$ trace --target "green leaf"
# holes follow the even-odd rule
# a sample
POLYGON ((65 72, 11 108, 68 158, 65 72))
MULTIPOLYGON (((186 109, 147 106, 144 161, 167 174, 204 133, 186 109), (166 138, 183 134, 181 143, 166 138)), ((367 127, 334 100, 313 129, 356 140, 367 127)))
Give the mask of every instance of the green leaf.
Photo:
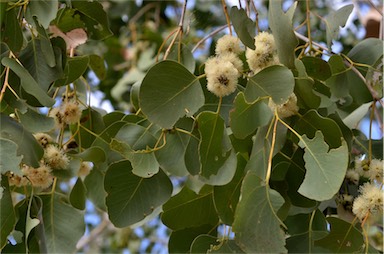
POLYGON ((97 146, 91 146, 91 147, 87 149, 80 153, 76 154, 71 154, 71 156, 76 158, 80 158, 84 161, 90 161, 96 163, 100 163, 105 161, 106 159, 106 155, 103 149, 97 146))
MULTIPOLYGON (((188 46, 184 44, 182 44, 180 58, 181 58, 179 62, 178 57, 178 47, 173 47, 169 54, 167 59, 176 61, 180 63, 186 67, 191 73, 194 73, 196 65, 196 63, 192 53, 188 46)), ((153 56, 151 56, 151 59, 153 59, 153 56)))
POLYGON ((339 33, 339 27, 343 27, 346 23, 353 9, 353 4, 348 5, 344 6, 336 11, 331 11, 328 16, 324 19, 326 25, 326 29, 327 45, 330 52, 331 50, 331 46, 333 38, 334 39, 338 39, 339 33))
POLYGON ((175 130, 170 132, 166 134, 166 145, 159 150, 155 151, 156 158, 161 168, 175 176, 185 176, 189 174, 187 170, 186 165, 184 158, 188 143, 190 139, 190 136, 182 132, 175 130))
POLYGON ((231 128, 236 138, 243 139, 254 132, 258 127, 268 124, 273 115, 267 104, 266 105, 265 100, 257 100, 251 103, 249 103, 245 100, 244 95, 241 91, 236 97, 234 104, 235 104, 235 109, 230 112, 230 116, 231 128))
POLYGON ((84 210, 85 209, 86 199, 86 193, 87 191, 85 186, 81 178, 79 176, 78 178, 70 193, 69 198, 69 200, 72 206, 80 210, 84 210))
POLYGON ((93 55, 89 55, 89 65, 90 67, 98 78, 98 79, 103 80, 105 79, 106 75, 106 69, 104 61, 104 59, 98 55, 92 54, 93 55))
POLYGON ((97 207, 103 211, 107 210, 105 202, 105 198, 107 194, 104 189, 104 172, 103 172, 96 166, 95 165, 89 174, 88 174, 84 180, 84 185, 87 190, 86 194, 88 199, 97 207))
POLYGON ((245 46, 253 50, 255 50, 255 43, 254 45, 255 39, 254 40, 255 34, 255 23, 249 18, 248 17, 244 9, 239 9, 235 6, 233 6, 230 11, 230 19, 232 23, 234 29, 237 35, 241 41, 242 41, 245 46))
POLYGON ((354 253, 361 252, 364 244, 364 237, 359 230, 349 223, 345 221, 335 217, 328 217, 326 222, 330 223, 330 233, 324 238, 315 242, 315 245, 331 251, 333 253, 354 253))
POLYGON ((225 145, 224 132, 224 120, 217 114, 213 112, 203 112, 198 115, 197 120, 201 137, 199 145, 199 155, 201 168, 200 171, 200 175, 208 179, 212 175, 217 175, 218 171, 223 165, 228 158, 230 154, 231 150, 231 146, 225 145))
POLYGON ((372 66, 373 65, 383 56, 383 44, 381 39, 375 38, 368 38, 362 41, 361 41, 350 50, 347 55, 352 61, 359 63, 367 64, 372 66))
POLYGON ((43 203, 43 217, 46 241, 48 253, 73 253, 76 249, 76 244, 85 231, 84 217, 84 213, 74 208, 65 202, 65 198, 63 194, 55 193, 51 195, 42 195, 40 196, 43 203))
POLYGON ((23 157, 17 155, 18 145, 14 142, 10 140, 2 138, 0 138, 0 173, 5 173, 9 171, 21 176, 23 174, 20 169, 20 164, 23 157))
POLYGON ((325 138, 325 140, 331 148, 336 148, 341 146, 341 141, 342 133, 339 127, 335 121, 329 118, 321 116, 316 110, 309 110, 295 124, 294 129, 301 135, 306 134, 310 138, 314 138, 316 131, 321 130, 325 138))
POLYGON ((163 209, 164 211, 161 217, 162 222, 168 227, 173 230, 179 230, 187 228, 196 227, 207 224, 210 225, 217 225, 218 219, 214 206, 212 195, 212 188, 206 185, 201 191, 197 194, 185 186, 180 192, 171 198, 168 202, 163 205, 163 209))
POLYGON ((246 253, 236 244, 236 240, 223 240, 223 242, 221 242, 217 245, 216 246, 212 245, 211 246, 208 253, 246 253))
POLYGON ((308 78, 295 78, 295 85, 294 92, 297 98, 297 104, 300 108, 304 108, 317 109, 320 105, 321 100, 319 96, 315 94, 314 93, 313 85, 314 83, 312 79, 308 78))
POLYGON ((261 179, 257 176, 255 172, 249 171, 245 177, 241 190, 241 198, 236 209, 235 218, 233 225, 233 230, 235 233, 238 244, 243 251, 247 253, 264 253, 268 252, 281 253, 285 253, 288 251, 284 248, 285 242, 285 238, 284 233, 281 228, 283 224, 276 213, 284 203, 284 200, 280 194, 263 183, 261 179))
POLYGON ((307 74, 311 77, 315 78, 316 79, 324 81, 330 77, 331 75, 331 70, 329 64, 325 61, 320 58, 316 57, 308 56, 304 56, 306 57, 301 58, 301 60, 305 66, 307 74))
MULTIPOLYGON (((8 183, 8 177, 4 176, 1 177, 1 184, 0 188, 2 188, 2 190, 0 190, 2 193, 0 200, 0 207, 1 211, 0 216, 0 227, 1 231, 0 238, 0 249, 3 249, 5 245, 6 245, 8 241, 7 238, 10 233, 14 230, 16 223, 16 214, 13 205, 13 203, 8 183)), ((3 145, 2 143, 0 147, 4 146, 3 145)), ((1 158, 1 161, 3 161, 3 158, 1 158)), ((3 154, 2 151, 0 154, 3 154)))
POLYGON ((29 24, 33 24, 33 16, 37 16, 42 25, 45 29, 48 28, 49 25, 52 20, 55 19, 56 15, 59 5, 59 1, 57 0, 41 0, 37 1, 29 1, 28 3, 26 15, 26 19, 28 20, 29 24))
POLYGON ((348 167, 348 147, 345 141, 343 139, 340 148, 329 150, 329 145, 324 141, 324 137, 321 131, 317 131, 314 138, 311 140, 305 135, 302 136, 299 143, 300 147, 305 148, 304 160, 305 160, 306 175, 304 180, 298 191, 301 194, 307 197, 318 201, 322 201, 330 199, 337 193, 344 179, 345 174, 348 167))
POLYGON ((21 123, 24 127, 27 130, 34 133, 41 132, 47 132, 51 130, 55 127, 55 123, 53 118, 43 115, 30 108, 28 108, 26 112, 18 114, 21 123))
POLYGON ((286 66, 291 69, 295 69, 295 51, 298 41, 294 32, 292 21, 292 14, 289 10, 286 14, 282 11, 282 0, 275 0, 270 2, 269 11, 268 15, 269 25, 272 31, 275 41, 280 62, 286 66))
POLYGON ((151 122, 158 124, 163 128, 171 129, 178 119, 186 115, 189 116, 193 115, 204 103, 204 95, 198 79, 183 66, 173 61, 166 60, 157 64, 150 69, 141 84, 139 97, 141 109, 151 122))
POLYGON ((54 52, 49 36, 43 26, 41 26, 41 25, 35 15, 33 18, 36 28, 37 31, 39 35, 41 50, 44 56, 47 63, 50 67, 54 67, 56 65, 56 61, 54 52))
POLYGON ((21 80, 21 85, 26 92, 34 96, 41 104, 45 106, 50 107, 55 103, 55 100, 48 96, 47 94, 40 86, 27 70, 22 67, 15 59, 7 58, 3 58, 1 62, 4 66, 9 67, 21 80))
POLYGON ((190 246, 190 248, 189 252, 192 253, 207 253, 207 252, 211 247, 211 245, 213 245, 217 244, 218 240, 218 238, 211 235, 205 234, 201 234, 194 239, 190 246))
POLYGON ((281 104, 287 101, 289 97, 293 92, 294 87, 295 83, 294 77, 291 71, 287 68, 283 66, 271 66, 264 69, 248 80, 247 86, 244 93, 246 101, 253 102, 261 97, 267 96, 271 97, 273 101, 277 104, 281 104))
POLYGON ((239 200, 241 183, 244 177, 244 169, 247 162, 242 156, 238 155, 238 163, 235 176, 233 178, 230 183, 222 186, 214 186, 213 193, 214 204, 220 219, 223 223, 230 226, 233 223, 235 211, 239 200))
MULTIPOLYGON (((193 243, 194 239, 200 235, 207 234, 210 232, 214 231, 216 230, 214 230, 216 226, 212 225, 202 225, 202 226, 183 229, 175 231, 173 231, 170 235, 169 241, 168 245, 169 253, 189 253, 193 243)), ((206 253, 206 251, 210 248, 206 248, 204 253, 206 253)))
POLYGON ((285 223, 288 229, 288 233, 290 236, 287 240, 287 248, 289 252, 296 253, 313 253, 315 250, 314 243, 315 241, 325 237, 328 235, 327 224, 325 217, 320 210, 316 210, 310 214, 298 214, 293 216, 289 216, 285 221, 285 223))
POLYGON ((95 40, 101 40, 113 35, 112 31, 110 29, 107 15, 103 8, 100 2, 77 1, 72 2, 72 7, 78 10, 81 14, 81 19, 85 24, 87 28, 88 37, 95 40))
POLYGON ((42 157, 44 152, 42 148, 31 133, 27 131, 18 123, 13 119, 3 114, 0 114, 0 122, 1 126, 0 135, 1 138, 8 139, 16 143, 18 147, 17 155, 23 155, 22 162, 33 167, 39 167, 39 162, 42 157))
POLYGON ((363 118, 368 112, 372 104, 370 101, 369 103, 367 103, 363 104, 356 109, 351 113, 343 119, 344 124, 351 129, 355 129, 359 126, 358 125, 363 118))
POLYGON ((57 80, 55 83, 55 86, 63 86, 72 83, 83 75, 87 69, 90 59, 88 56, 78 56, 74 57, 68 58, 65 68, 64 72, 65 78, 57 80))
MULTIPOLYGON (((11 9, 5 12, 4 23, 4 30, 2 30, 1 35, 2 42, 6 43, 11 51, 14 52, 19 52, 22 47, 24 39, 21 27, 20 27, 18 19, 17 20, 16 8, 11 8, 11 9)), ((5 5, 4 10, 7 9, 5 5)))
POLYGON ((129 123, 122 127, 111 142, 110 147, 114 150, 120 153, 124 158, 128 159, 131 163, 133 170, 132 172, 137 176, 147 178, 152 176, 159 171, 159 164, 156 159, 154 151, 147 147, 154 147, 157 140, 149 131, 149 128, 145 128, 139 125, 131 124, 129 123))
POLYGON ((140 178, 132 173, 132 167, 129 161, 125 160, 110 165, 105 176, 104 188, 108 194, 106 199, 106 203, 110 220, 117 227, 125 227, 141 221, 155 210, 159 206, 166 202, 171 197, 172 191, 172 184, 166 174, 161 171, 150 178, 140 178))
POLYGON ((83 29, 86 27, 84 23, 81 19, 81 15, 76 9, 70 8, 66 7, 68 8, 61 8, 57 13, 56 19, 52 22, 63 32, 66 33, 77 28, 81 28, 83 29))

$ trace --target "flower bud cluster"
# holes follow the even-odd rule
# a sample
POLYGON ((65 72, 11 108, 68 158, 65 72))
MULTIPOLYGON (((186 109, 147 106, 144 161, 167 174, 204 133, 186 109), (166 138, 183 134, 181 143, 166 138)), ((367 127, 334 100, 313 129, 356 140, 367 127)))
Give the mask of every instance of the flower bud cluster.
POLYGON ((299 109, 297 105, 297 98, 295 94, 293 93, 292 93, 287 100, 287 101, 281 104, 275 104, 272 99, 271 97, 269 100, 269 101, 268 105, 273 112, 277 111, 277 114, 282 118, 286 118, 296 114, 297 113, 299 109))
POLYGON ((267 32, 260 32, 255 38, 255 51, 247 47, 246 53, 246 57, 250 70, 252 70, 254 74, 269 66, 279 64, 279 60, 278 56, 273 35, 267 32))
POLYGON ((240 43, 239 39, 230 35, 226 35, 221 38, 218 41, 215 49, 216 55, 208 59, 205 64, 205 71, 207 78, 207 89, 214 94, 219 97, 227 96, 235 91, 237 86, 237 82, 238 78, 242 75, 243 69, 243 62, 239 59, 238 54, 241 53, 240 43))
POLYGON ((368 216, 372 215, 375 216, 382 216, 383 210, 383 190, 379 188, 376 184, 367 182, 359 188, 360 195, 354 200, 352 212, 362 221, 368 216))

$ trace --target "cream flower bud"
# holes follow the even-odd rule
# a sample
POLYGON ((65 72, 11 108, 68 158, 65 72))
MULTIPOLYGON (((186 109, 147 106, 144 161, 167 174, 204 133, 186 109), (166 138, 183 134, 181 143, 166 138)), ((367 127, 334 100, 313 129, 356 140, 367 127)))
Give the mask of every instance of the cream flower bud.
POLYGON ((369 169, 370 169, 369 165, 369 161, 367 159, 363 159, 360 157, 355 157, 354 164, 355 162, 355 169, 359 174, 359 175, 363 177, 368 178, 370 177, 370 174, 369 169))
POLYGON ((45 133, 35 133, 37 134, 33 134, 33 135, 40 145, 45 148, 48 144, 53 142, 53 138, 49 135, 45 133))
POLYGON ((207 78, 207 89, 214 94, 219 97, 227 96, 235 91, 237 86, 237 80, 239 72, 231 62, 227 61, 222 61, 219 57, 214 57, 216 58, 210 59, 206 62, 205 71, 207 78))
POLYGON ((374 215, 379 214, 383 212, 383 190, 379 188, 375 185, 370 183, 366 183, 360 187, 359 192, 361 193, 354 201, 352 212, 362 221, 363 221, 366 216, 370 214, 374 215))
POLYGON ((64 127, 65 124, 63 118, 62 112, 61 112, 59 107, 55 107, 57 108, 52 108, 49 113, 49 116, 53 118, 54 118, 55 123, 55 127, 60 129, 60 128, 64 127))
POLYGON ((91 169, 91 164, 88 162, 82 162, 79 169, 78 174, 78 176, 83 177, 87 176, 89 173, 91 169))
POLYGON ((240 40, 236 37, 229 35, 224 35, 224 36, 220 38, 217 42, 215 50, 215 52, 218 56, 219 55, 227 53, 233 53, 237 55, 237 54, 241 53, 240 40))
POLYGON ((65 169, 67 168, 69 163, 69 159, 62 149, 60 149, 54 145, 48 145, 45 150, 43 158, 46 164, 50 166, 51 168, 56 169, 65 169))
POLYGON ((275 104, 271 98, 270 99, 268 105, 273 112, 274 112, 276 109, 279 116, 279 117, 284 118, 289 117, 297 113, 299 108, 298 109, 297 102, 297 98, 295 94, 293 93, 292 93, 286 102, 282 104, 275 104))
POLYGON ((243 70, 243 63, 236 54, 232 53, 224 53, 219 56, 220 61, 227 61, 233 64, 234 66, 238 71, 238 76, 239 78, 242 74, 243 70))
POLYGON ((352 169, 348 169, 350 170, 347 170, 345 178, 348 182, 353 184, 358 186, 359 182, 360 177, 358 172, 352 169))

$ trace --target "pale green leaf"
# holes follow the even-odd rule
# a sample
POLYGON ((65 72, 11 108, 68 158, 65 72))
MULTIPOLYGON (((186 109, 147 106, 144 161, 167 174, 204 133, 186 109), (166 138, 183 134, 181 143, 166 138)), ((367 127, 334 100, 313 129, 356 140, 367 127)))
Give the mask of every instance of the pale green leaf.
POLYGON ((65 196, 59 193, 55 193, 51 195, 42 195, 40 196, 43 203, 43 211, 42 215, 43 217, 46 241, 48 253, 73 253, 76 249, 76 244, 85 231, 84 217, 84 213, 74 208, 65 202, 65 196))
POLYGON ((234 103, 235 109, 230 112, 230 118, 231 128, 235 137, 243 139, 254 132, 258 127, 266 125, 272 117, 272 112, 264 100, 257 100, 253 102, 249 103, 245 100, 244 95, 241 91, 237 96, 234 103))
POLYGON ((280 62, 286 66, 291 69, 295 69, 295 49, 298 44, 298 41, 294 33, 292 21, 292 8, 286 13, 283 12, 282 7, 282 0, 274 0, 270 1, 268 17, 270 27, 272 31, 275 41, 280 62))
POLYGON ((98 208, 103 211, 107 210, 105 203, 105 198, 107 194, 104 189, 104 179, 105 173, 100 170, 98 166, 94 166, 90 173, 88 174, 84 180, 84 185, 87 190, 86 194, 88 199, 98 208))
POLYGON ((92 146, 89 148, 84 150, 83 152, 75 154, 70 154, 71 156, 76 158, 80 158, 84 161, 90 161, 96 163, 100 163, 105 161, 106 159, 106 155, 103 149, 97 146, 92 146))
POLYGON ((242 250, 247 253, 286 253, 287 251, 284 246, 285 244, 285 237, 281 227, 283 225, 277 214, 277 212, 284 203, 283 197, 276 191, 265 185, 261 179, 252 171, 248 171, 247 175, 245 176, 241 190, 241 198, 236 209, 235 218, 234 222, 232 226, 236 236, 237 243, 242 250))
POLYGON ((0 173, 4 174, 5 173, 9 171, 21 176, 23 174, 20 169, 20 164, 23 157, 24 156, 19 156, 17 155, 18 145, 12 141, 7 139, 1 138, 0 139, 0 173))
POLYGON ((305 148, 304 160, 305 160, 306 175, 304 180, 298 191, 301 194, 307 197, 318 201, 322 201, 330 199, 337 193, 344 179, 348 164, 349 157, 348 152, 348 147, 346 143, 343 139, 340 147, 338 148, 329 150, 329 145, 324 141, 324 137, 321 131, 317 131, 314 138, 311 141, 306 135, 302 135, 299 143, 300 147, 305 148))
POLYGON ((355 129, 359 126, 358 125, 363 118, 368 112, 372 104, 371 102, 363 104, 361 106, 356 109, 351 113, 343 119, 343 123, 348 127, 351 129, 355 129))
POLYGON ((287 68, 283 66, 271 66, 264 69, 249 79, 247 86, 244 93, 246 101, 250 103, 253 102, 261 97, 271 97, 273 101, 277 104, 281 104, 287 101, 289 97, 293 92, 294 87, 295 83, 294 77, 291 71, 287 68))
POLYGON ((350 50, 347 56, 353 61, 358 63, 362 63, 370 65, 374 65, 383 55, 383 43, 381 39, 377 38, 368 38, 362 41, 361 41, 350 50))
POLYGON ((49 25, 52 20, 55 19, 56 15, 59 5, 59 1, 57 0, 34 0, 28 2, 26 17, 30 24, 34 23, 33 22, 33 16, 37 16, 39 20, 44 28, 48 28, 49 25))
POLYGON ((254 40, 256 29, 255 23, 247 16, 247 15, 244 9, 239 9, 235 6, 233 6, 230 11, 230 19, 232 22, 233 27, 236 33, 239 38, 243 43, 245 46, 253 50, 255 50, 255 43, 254 45, 255 39, 254 40))
POLYGON ((55 123, 53 118, 43 115, 30 108, 28 108, 26 112, 18 114, 21 123, 25 129, 33 133, 43 132, 47 132, 51 130, 55 127, 55 123))
POLYGON ((106 203, 110 220, 117 227, 125 227, 136 223, 142 220, 149 215, 159 206, 166 202, 171 197, 172 191, 172 183, 165 173, 162 171, 150 178, 142 178, 137 176, 132 173, 132 166, 128 160, 124 160, 110 165, 105 176, 104 187, 107 193, 106 203))
POLYGON ((197 194, 185 186, 180 192, 171 198, 168 202, 163 205, 164 212, 161 217, 162 222, 168 227, 173 230, 179 230, 187 228, 196 227, 207 224, 210 225, 217 225, 218 219, 214 206, 212 195, 212 188, 206 185, 201 191, 197 194))
POLYGON ((39 167, 39 163, 44 153, 43 149, 31 133, 25 130, 22 125, 21 125, 13 119, 3 114, 0 114, 0 127, 1 125, 0 133, 0 137, 6 139, 10 140, 17 144, 18 148, 17 155, 23 155, 22 162, 28 165, 35 167, 39 167))
POLYGON ((193 115, 204 103, 204 95, 198 79, 183 66, 173 61, 166 60, 157 64, 150 69, 141 84, 139 97, 141 109, 151 122, 158 124, 163 128, 171 129, 176 122, 178 119, 186 115, 189 116, 193 115))
POLYGON ((27 70, 18 63, 15 59, 7 58, 6 57, 2 59, 1 63, 5 66, 10 68, 21 79, 21 85, 26 92, 32 95, 43 105, 48 107, 52 106, 55 102, 55 100, 48 96, 46 92, 40 86, 27 70))
POLYGON ((346 23, 353 9, 353 4, 349 4, 349 5, 344 6, 336 11, 331 11, 329 15, 324 19, 326 26, 327 45, 329 50, 330 52, 331 50, 331 46, 333 38, 334 39, 338 39, 339 33, 339 27, 343 27, 346 23))

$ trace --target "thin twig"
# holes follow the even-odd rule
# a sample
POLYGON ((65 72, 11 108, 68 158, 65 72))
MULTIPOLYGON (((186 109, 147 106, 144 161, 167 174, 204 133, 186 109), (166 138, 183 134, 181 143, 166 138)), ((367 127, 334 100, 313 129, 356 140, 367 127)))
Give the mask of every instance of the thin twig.
POLYGON ((376 10, 382 17, 383 15, 382 10, 380 10, 377 6, 373 4, 371 0, 366 0, 370 6, 376 10))
POLYGON ((206 40, 223 30, 228 26, 226 25, 224 25, 220 27, 213 31, 207 35, 197 43, 194 47, 191 52, 193 53, 193 52, 197 50, 197 48, 199 48, 201 44, 205 42, 206 40))
POLYGON ((232 35, 232 31, 231 24, 227 9, 227 4, 226 6, 225 0, 221 0, 222 5, 223 9, 226 19, 229 31, 229 34, 232 35))
POLYGON ((106 215, 107 214, 104 214, 102 222, 95 228, 92 230, 88 236, 85 236, 80 239, 76 246, 77 251, 81 250, 90 243, 99 237, 103 232, 110 224, 110 223, 106 215))

